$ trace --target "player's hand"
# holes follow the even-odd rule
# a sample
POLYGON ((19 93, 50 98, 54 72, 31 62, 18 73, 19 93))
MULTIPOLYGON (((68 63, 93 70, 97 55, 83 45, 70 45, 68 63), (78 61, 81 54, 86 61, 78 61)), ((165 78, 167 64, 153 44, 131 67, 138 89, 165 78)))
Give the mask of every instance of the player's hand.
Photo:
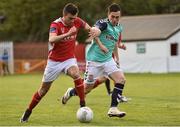
POLYGON ((119 44, 118 47, 124 50, 126 50, 126 46, 123 44, 119 44))
POLYGON ((110 51, 103 45, 101 45, 100 48, 104 53, 108 53, 110 51))
POLYGON ((98 37, 99 36, 101 32, 98 28, 94 27, 92 27, 89 32, 89 36, 92 38, 98 37))
POLYGON ((101 33, 100 29, 96 28, 97 27, 92 27, 89 32, 89 36, 88 34, 89 37, 84 41, 87 42, 91 42, 94 38, 99 36, 101 33))
POLYGON ((69 37, 70 36, 76 33, 77 31, 77 29, 74 25, 73 28, 72 26, 68 32, 69 37))

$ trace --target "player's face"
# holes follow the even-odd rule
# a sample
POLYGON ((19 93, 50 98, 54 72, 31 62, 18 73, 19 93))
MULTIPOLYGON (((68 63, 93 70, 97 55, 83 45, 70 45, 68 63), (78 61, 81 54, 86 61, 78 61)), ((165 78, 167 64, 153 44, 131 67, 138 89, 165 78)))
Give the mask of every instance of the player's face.
POLYGON ((120 11, 116 11, 118 12, 111 12, 108 14, 108 18, 109 20, 112 24, 113 25, 117 25, 120 19, 121 14, 120 11))
POLYGON ((64 17, 64 21, 66 25, 71 26, 73 25, 75 18, 76 20, 77 14, 75 15, 73 15, 69 13, 67 14, 66 14, 62 17, 64 17))

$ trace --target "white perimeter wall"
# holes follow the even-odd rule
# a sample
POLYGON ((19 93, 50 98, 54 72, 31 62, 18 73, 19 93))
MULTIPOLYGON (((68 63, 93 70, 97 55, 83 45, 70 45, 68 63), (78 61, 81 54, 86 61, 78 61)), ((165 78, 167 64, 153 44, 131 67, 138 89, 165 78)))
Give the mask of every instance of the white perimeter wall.
POLYGON ((167 70, 167 49, 167 43, 164 41, 159 41, 149 42, 145 41, 147 42, 134 42, 126 43, 127 49, 128 50, 124 51, 120 50, 120 55, 121 65, 124 71, 127 72, 134 72, 132 73, 141 72, 154 72, 159 73, 168 71, 167 70), (146 48, 146 52, 143 54, 138 54, 136 50, 137 50, 137 43, 144 43, 146 48))
POLYGON ((121 63, 121 66, 125 72, 135 73, 139 72, 143 73, 144 72, 163 73, 170 72, 180 72, 180 55, 174 57, 170 56, 170 43, 173 42, 178 42, 179 44, 179 54, 180 54, 180 32, 178 33, 177 33, 173 36, 167 40, 158 41, 154 41, 128 42, 130 43, 126 42, 125 45, 127 46, 127 50, 126 51, 120 50, 119 51, 121 63), (142 54, 139 54, 136 52, 137 48, 137 43, 145 43, 146 49, 146 53, 142 54))

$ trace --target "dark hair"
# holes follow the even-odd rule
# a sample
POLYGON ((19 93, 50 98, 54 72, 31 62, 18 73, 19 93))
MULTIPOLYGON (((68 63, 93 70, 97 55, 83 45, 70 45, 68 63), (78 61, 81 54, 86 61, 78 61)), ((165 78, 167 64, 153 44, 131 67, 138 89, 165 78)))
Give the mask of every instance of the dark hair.
POLYGON ((76 5, 72 4, 73 3, 69 3, 67 4, 66 4, 63 10, 63 13, 67 14, 68 13, 72 14, 73 15, 77 14, 79 11, 76 5))
POLYGON ((120 6, 118 4, 114 3, 112 4, 108 7, 108 13, 113 12, 121 11, 120 6))

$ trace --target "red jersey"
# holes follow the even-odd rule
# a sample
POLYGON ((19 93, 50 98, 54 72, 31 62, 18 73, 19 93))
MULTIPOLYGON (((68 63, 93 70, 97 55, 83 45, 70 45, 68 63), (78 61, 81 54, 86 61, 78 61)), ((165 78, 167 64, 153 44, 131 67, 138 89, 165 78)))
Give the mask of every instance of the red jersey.
POLYGON ((76 37, 79 29, 85 27, 86 22, 84 22, 81 18, 77 17, 74 21, 73 25, 72 26, 68 26, 63 22, 62 18, 60 18, 51 23, 50 28, 50 33, 57 33, 55 34, 60 35, 66 33, 70 30, 71 27, 75 26, 77 30, 78 31, 74 34, 65 38, 62 40, 58 42, 51 44, 52 47, 49 52, 48 58, 55 61, 61 61, 61 62, 71 58, 74 58, 75 56, 75 47, 76 37))

